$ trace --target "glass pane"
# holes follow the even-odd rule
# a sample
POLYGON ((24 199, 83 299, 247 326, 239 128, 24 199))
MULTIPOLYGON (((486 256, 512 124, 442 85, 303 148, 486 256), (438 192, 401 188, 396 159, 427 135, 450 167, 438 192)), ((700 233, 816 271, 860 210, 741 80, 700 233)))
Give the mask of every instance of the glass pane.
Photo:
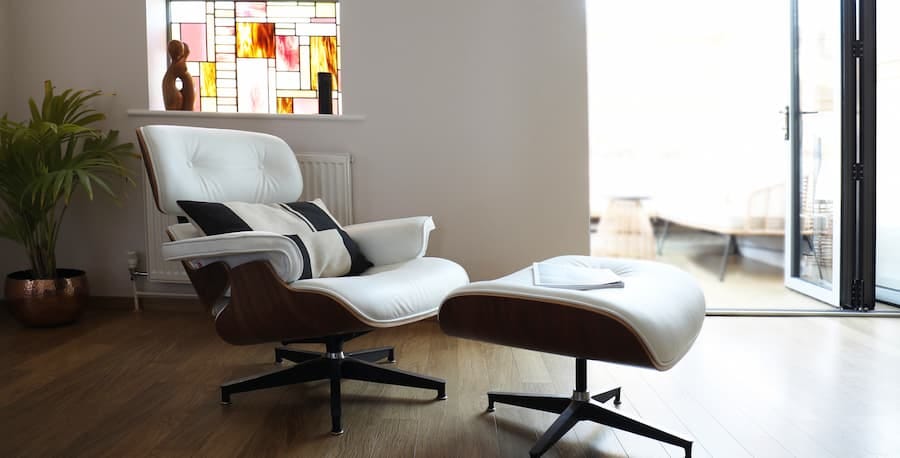
POLYGON ((316 17, 324 18, 327 17, 336 17, 335 3, 331 2, 316 2, 316 17))
POLYGON ((270 23, 249 23, 237 22, 236 27, 237 57, 242 58, 250 58, 254 57, 275 58, 275 43, 274 24, 270 23))
MULTIPOLYGON (((195 95, 192 111, 201 111, 202 106, 201 103, 201 97, 195 95)), ((200 76, 194 76, 192 77, 194 88, 200 88, 200 76)))
POLYGON ((217 111, 217 97, 201 97, 201 111, 209 111, 213 112, 217 111))
POLYGON ((261 18, 265 18, 267 13, 266 8, 266 4, 262 2, 239 2, 235 4, 235 16, 238 18, 249 18, 254 17, 261 18))
POLYGON ((278 98, 278 114, 293 114, 294 110, 293 99, 291 98, 278 98))
POLYGON ((277 72, 276 87, 278 89, 293 89, 297 90, 300 89, 300 77, 299 73, 295 72, 277 72))
POLYGON ((206 2, 202 1, 180 1, 176 2, 170 2, 170 23, 204 23, 206 18, 206 2))
POLYGON ((268 13, 270 18, 289 18, 310 17, 311 9, 307 7, 302 7, 294 5, 277 5, 273 4, 269 9, 268 13))
POLYGON ((196 61, 201 62, 207 60, 207 37, 206 24, 181 24, 181 41, 185 42, 189 47, 190 51, 188 58, 189 61, 196 61))
POLYGON ((337 28, 335 24, 323 23, 297 23, 297 31, 298 35, 317 36, 337 36, 337 28))
POLYGON ((200 95, 203 97, 216 97, 217 93, 216 78, 217 78, 216 65, 215 63, 207 62, 203 62, 200 67, 201 73, 201 78, 200 95))
POLYGON ((337 62, 336 37, 328 37, 316 36, 310 38, 311 77, 312 89, 318 89, 318 79, 316 75, 320 72, 327 72, 332 74, 332 87, 336 89, 337 62))
POLYGON ((895 27, 900 17, 900 2, 879 2, 877 6, 877 74, 876 185, 876 296, 878 300, 900 305, 900 214, 897 210, 896 196, 900 195, 900 182, 896 178, 900 170, 900 131, 896 127, 900 121, 900 73, 900 28, 895 27))
POLYGON ((238 108, 240 112, 247 112, 264 113, 268 112, 268 67, 266 59, 244 58, 238 58, 237 63, 238 103, 238 108))
POLYGON ((800 132, 793 135, 799 135, 798 168, 795 174, 798 195, 794 196, 799 212, 799 223, 794 229, 797 242, 794 246, 794 276, 828 290, 832 290, 835 248, 834 244, 835 214, 840 204, 840 192, 841 130, 840 119, 841 83, 840 0, 798 0, 798 34, 799 106, 794 108, 794 115, 799 117, 800 132))
POLYGON ((280 71, 288 71, 297 72, 299 82, 300 59, 299 61, 299 39, 295 36, 277 36, 277 69, 280 71))
POLYGON ((298 98, 294 101, 295 113, 300 114, 318 114, 318 102, 316 99, 298 98))

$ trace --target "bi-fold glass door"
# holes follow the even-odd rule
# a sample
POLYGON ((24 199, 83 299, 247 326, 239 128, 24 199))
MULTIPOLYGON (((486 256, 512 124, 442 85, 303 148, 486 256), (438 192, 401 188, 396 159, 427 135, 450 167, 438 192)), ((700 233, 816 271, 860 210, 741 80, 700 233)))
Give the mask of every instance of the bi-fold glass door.
POLYGON ((881 128, 877 130, 877 195, 882 197, 877 201, 876 220, 876 297, 878 301, 900 305, 900 213, 895 195, 900 197, 900 181, 896 178, 900 170, 900 130, 896 126, 900 125, 900 64, 900 29, 896 25, 900 19, 900 1, 883 1, 878 4, 877 27, 878 52, 877 57, 877 74, 878 102, 877 106, 878 124, 881 128))
POLYGON ((870 0, 861 0, 862 5, 853 0, 792 0, 791 67, 791 101, 789 109, 790 168, 788 213, 785 241, 786 252, 785 283, 788 287, 834 306, 844 308, 866 308, 874 304, 874 174, 870 177, 865 174, 865 165, 874 166, 874 82, 868 87, 862 86, 875 71, 867 68, 875 59, 865 60, 866 51, 874 53, 874 48, 865 49, 864 34, 874 32, 874 24, 868 28, 857 20, 870 0), (871 154, 873 158, 870 165, 865 159, 871 154))

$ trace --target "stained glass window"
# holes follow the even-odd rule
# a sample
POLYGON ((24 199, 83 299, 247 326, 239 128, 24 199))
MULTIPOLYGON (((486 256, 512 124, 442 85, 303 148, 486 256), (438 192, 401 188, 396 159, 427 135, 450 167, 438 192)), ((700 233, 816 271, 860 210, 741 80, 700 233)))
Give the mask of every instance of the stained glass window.
POLYGON ((336 1, 236 1, 168 0, 169 38, 183 41, 189 45, 188 70, 193 77, 198 96, 193 111, 230 112, 284 113, 310 114, 318 113, 318 72, 332 73, 332 100, 335 113, 340 113, 341 98, 340 35, 340 4, 336 1))

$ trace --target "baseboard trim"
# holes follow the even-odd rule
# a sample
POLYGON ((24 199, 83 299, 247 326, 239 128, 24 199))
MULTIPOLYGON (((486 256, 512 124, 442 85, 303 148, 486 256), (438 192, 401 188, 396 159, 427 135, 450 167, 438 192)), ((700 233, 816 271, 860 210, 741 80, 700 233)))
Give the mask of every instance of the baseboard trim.
MULTIPOLYGON (((141 297, 139 302, 142 310, 149 311, 183 312, 196 313, 206 313, 206 307, 196 298, 141 297)), ((134 297, 104 296, 91 296, 89 304, 89 308, 93 309, 118 310, 134 310, 134 297)))
POLYGON ((850 310, 832 309, 822 309, 818 310, 812 309, 807 310, 799 309, 715 309, 711 308, 706 310, 706 316, 721 317, 851 317, 874 318, 900 318, 900 311, 888 310, 869 311, 867 312, 850 310))

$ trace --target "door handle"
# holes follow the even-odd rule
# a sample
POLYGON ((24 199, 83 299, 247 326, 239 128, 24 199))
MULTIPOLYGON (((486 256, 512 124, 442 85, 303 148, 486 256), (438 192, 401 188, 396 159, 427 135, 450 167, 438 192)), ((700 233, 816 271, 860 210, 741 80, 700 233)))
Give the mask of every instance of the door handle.
MULTIPOLYGON (((790 106, 786 105, 783 111, 778 112, 784 115, 784 125, 783 129, 784 133, 784 140, 786 141, 790 140, 790 106)), ((799 113, 800 115, 813 114, 818 114, 820 111, 800 111, 799 113)))
POLYGON ((790 108, 787 104, 782 112, 784 119, 784 125, 783 129, 784 133, 784 140, 786 141, 790 140, 790 108))

